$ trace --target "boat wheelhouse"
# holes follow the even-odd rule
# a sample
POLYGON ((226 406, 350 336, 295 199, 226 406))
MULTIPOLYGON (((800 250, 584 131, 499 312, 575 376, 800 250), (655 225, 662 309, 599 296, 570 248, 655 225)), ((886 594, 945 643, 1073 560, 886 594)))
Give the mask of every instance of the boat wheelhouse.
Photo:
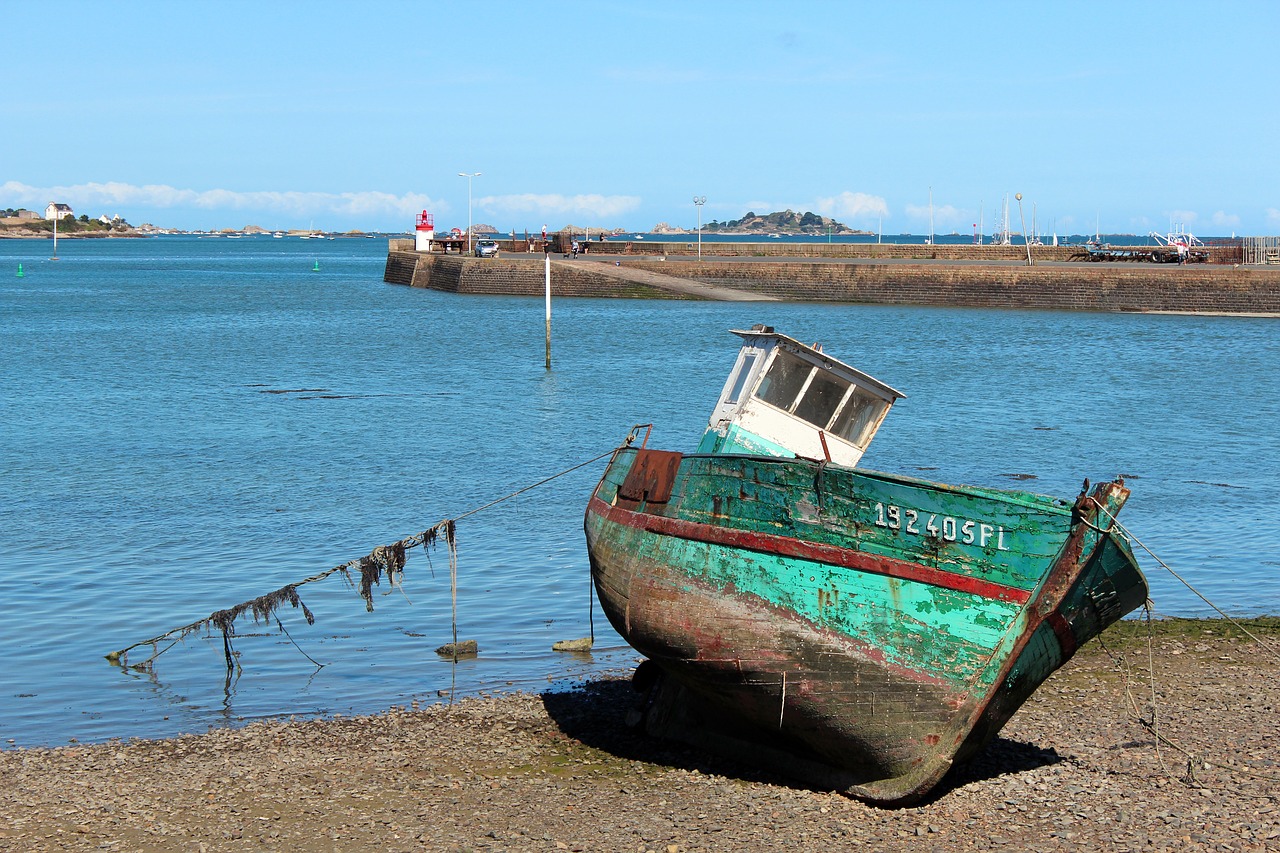
POLYGON ((894 402, 906 396, 863 372, 823 353, 819 345, 809 346, 760 324, 747 331, 733 330, 744 342, 698 448, 699 453, 737 453, 821 459, 851 467, 856 466, 894 402))

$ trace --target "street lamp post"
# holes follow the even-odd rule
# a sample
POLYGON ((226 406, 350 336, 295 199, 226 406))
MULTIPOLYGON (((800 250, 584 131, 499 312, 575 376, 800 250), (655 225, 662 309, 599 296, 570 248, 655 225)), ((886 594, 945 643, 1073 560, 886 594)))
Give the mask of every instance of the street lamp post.
POLYGON ((476 173, 458 173, 459 176, 468 178, 468 218, 467 241, 467 253, 470 254, 472 250, 472 179, 483 174, 478 172, 476 173))
POLYGON ((697 208, 698 216, 697 239, 697 257, 700 262, 701 259, 701 213, 702 207, 706 202, 706 196, 693 196, 693 202, 697 208))
POLYGON ((1024 237, 1024 243, 1026 247, 1027 260, 1028 266, 1033 265, 1031 253, 1031 245, 1025 229, 1025 220, 1023 215, 1022 200, 1022 193, 1016 193, 1015 198, 1018 203, 1021 229, 1024 237))

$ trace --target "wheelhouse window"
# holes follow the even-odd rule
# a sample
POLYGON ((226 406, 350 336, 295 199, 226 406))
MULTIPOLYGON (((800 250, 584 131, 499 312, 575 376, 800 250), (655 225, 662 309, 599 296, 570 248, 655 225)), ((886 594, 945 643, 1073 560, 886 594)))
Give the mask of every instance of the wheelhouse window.
POLYGON ((745 384, 752 371, 757 358, 756 354, 747 354, 743 359, 741 366, 732 384, 730 393, 725 402, 730 404, 738 402, 741 398, 745 384))
MULTIPOLYGON (((789 352, 779 349, 755 392, 756 398, 788 412, 817 428, 839 437, 861 448, 865 448, 889 404, 880 397, 844 378, 819 368, 789 352)), ((743 378, 742 374, 734 382, 734 400, 741 393, 743 378)), ((743 374, 749 371, 749 364, 744 364, 743 374)))
POLYGON ((822 429, 826 428, 849 387, 849 383, 829 374, 820 372, 815 375, 795 409, 796 416, 822 429))
POLYGON ((757 397, 765 402, 782 409, 790 411, 814 366, 783 350, 778 350, 765 376, 755 393, 757 397))
POLYGON ((831 432, 859 447, 865 447, 876 424, 887 407, 882 399, 860 388, 855 386, 846 403, 832 426, 831 432))

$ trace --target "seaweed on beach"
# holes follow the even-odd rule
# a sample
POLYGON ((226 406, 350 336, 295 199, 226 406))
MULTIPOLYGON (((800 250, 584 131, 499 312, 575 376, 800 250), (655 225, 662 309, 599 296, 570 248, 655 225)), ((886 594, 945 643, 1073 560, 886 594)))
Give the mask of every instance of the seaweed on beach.
MULTIPOLYGON (((521 494, 593 463, 617 451, 612 449, 460 515, 441 521, 424 531, 391 544, 374 548, 368 555, 331 568, 269 593, 212 613, 207 617, 106 654, 107 661, 122 667, 128 667, 128 651, 150 644, 154 651, 146 661, 131 668, 149 671, 153 661, 161 654, 190 635, 199 631, 216 629, 222 634, 228 674, 237 667, 231 641, 235 634, 235 622, 247 612, 258 622, 274 619, 282 632, 288 637, 288 632, 275 614, 282 605, 287 604, 301 610, 308 624, 314 625, 314 615, 301 600, 296 588, 339 573, 350 586, 357 587, 351 572, 358 569, 360 573, 359 592, 369 612, 373 610, 372 590, 385 576, 392 587, 401 582, 409 548, 421 546, 430 563, 429 553, 443 535, 448 547, 453 634, 456 643, 457 625, 457 554, 456 521, 500 504, 521 494), (170 639, 174 641, 163 650, 156 650, 160 641, 170 639)), ((295 393, 299 391, 322 391, 326 389, 289 389, 280 391, 268 390, 263 393, 295 393)))
MULTIPOLYGON (((408 549, 421 545, 425 550, 435 546, 442 531, 450 549, 451 564, 456 560, 455 549, 454 520, 446 520, 418 535, 387 545, 375 547, 370 554, 228 608, 215 611, 205 618, 106 655, 108 661, 127 667, 127 655, 130 650, 143 645, 155 646, 161 640, 174 637, 176 643, 195 633, 214 629, 222 634, 224 653, 228 671, 235 669, 236 663, 232 640, 236 635, 235 622, 248 612, 256 623, 274 621, 284 630, 275 612, 286 604, 301 611, 308 625, 315 624, 315 616, 298 595, 298 587, 340 573, 354 587, 350 571, 357 568, 360 572, 359 591, 370 613, 373 609, 372 587, 380 584, 384 575, 393 587, 402 580, 408 549)), ((157 652, 134 669, 149 669, 151 663, 161 652, 157 652)))
POLYGON ((189 626, 181 632, 180 639, 188 634, 207 626, 218 629, 223 634, 224 648, 228 670, 234 667, 231 639, 235 634, 234 624, 237 618, 246 612, 251 612, 255 623, 269 621, 280 606, 287 603, 296 609, 300 608, 308 625, 313 625, 315 621, 314 614, 302 601, 297 592, 297 584, 289 584, 279 589, 229 608, 213 612, 204 622, 189 626))
POLYGON ((360 559, 359 564, 361 573, 360 594, 365 601, 367 612, 373 612, 372 586, 381 584, 381 577, 385 574, 390 585, 394 586, 402 575, 406 559, 405 546, 401 541, 389 546, 379 546, 369 555, 360 559))

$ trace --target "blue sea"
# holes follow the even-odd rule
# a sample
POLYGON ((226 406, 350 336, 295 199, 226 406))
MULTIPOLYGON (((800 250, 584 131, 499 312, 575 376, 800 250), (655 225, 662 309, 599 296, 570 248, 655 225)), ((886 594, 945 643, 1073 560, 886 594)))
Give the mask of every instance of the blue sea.
MULTIPOLYGON (((384 284, 384 240, 161 237, 135 240, 63 240, 53 262, 48 241, 0 240, 0 441, 5 485, 0 503, 0 648, 0 747, 176 735, 265 718, 368 713, 467 693, 544 687, 630 667, 636 658, 591 605, 582 511, 607 454, 635 423, 654 423, 652 446, 694 448, 738 348, 728 330, 761 322, 824 348, 909 395, 892 410, 863 465, 932 479, 1075 496, 1083 479, 1125 474, 1134 494, 1120 518, 1136 538, 1216 605, 1235 616, 1280 613, 1280 563, 1274 545, 1280 507, 1280 325, 1272 319, 832 305, 559 299, 554 302, 552 370, 545 369, 543 299, 459 296, 384 284), (316 624, 286 604, 268 623, 242 617, 233 640, 240 670, 228 677, 220 633, 160 642, 149 672, 111 665, 104 655, 324 571, 452 518, 457 519, 457 636, 478 641, 480 653, 455 665, 433 651, 453 637, 448 551, 412 549, 401 587, 375 586, 373 613, 339 574, 298 589, 316 624), (597 641, 590 654, 551 652, 553 642, 588 636, 597 641), (593 459, 577 470, 472 514, 473 510, 593 459)), ((1138 546, 1158 615, 1212 616, 1213 610, 1138 546)), ((147 646, 128 655, 137 664, 154 651, 147 646)))

